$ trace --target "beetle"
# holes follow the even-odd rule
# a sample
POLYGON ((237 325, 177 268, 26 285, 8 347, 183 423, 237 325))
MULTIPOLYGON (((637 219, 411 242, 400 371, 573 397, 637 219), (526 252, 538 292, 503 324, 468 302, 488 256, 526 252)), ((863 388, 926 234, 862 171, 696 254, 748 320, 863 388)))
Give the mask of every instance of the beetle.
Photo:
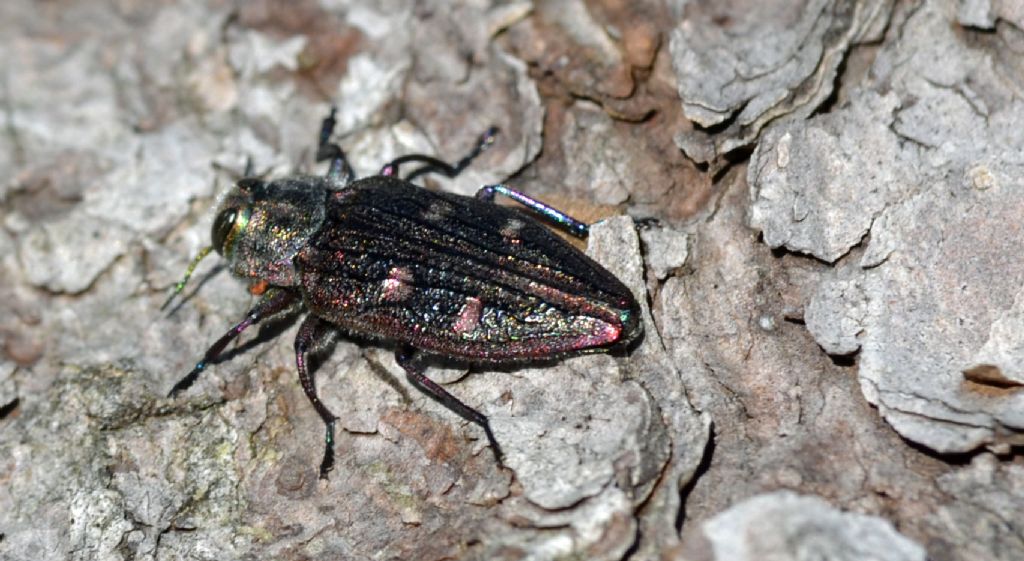
POLYGON ((423 154, 404 155, 382 166, 379 174, 357 180, 340 146, 331 140, 337 111, 333 108, 321 124, 316 161, 330 161, 326 176, 297 175, 269 181, 256 177, 241 178, 220 203, 211 231, 212 244, 195 257, 163 306, 180 294, 199 261, 213 250, 223 256, 232 275, 268 288, 246 316, 213 343, 189 373, 173 386, 169 398, 185 391, 243 330, 269 317, 306 312, 294 342, 296 368, 305 394, 325 424, 325 450, 319 471, 324 479, 334 466, 334 415, 319 398, 307 358, 337 332, 396 346, 396 359, 413 385, 463 418, 481 426, 500 466, 502 455, 487 418, 424 375, 425 361, 434 356, 469 364, 505 364, 564 357, 627 347, 642 335, 639 305, 631 293, 614 275, 537 221, 536 217, 583 239, 589 226, 560 211, 501 184, 485 186, 473 197, 431 191, 410 182, 426 172, 455 177, 493 143, 498 129, 485 131, 472 151, 453 165, 423 154), (496 205, 495 195, 508 197, 526 209, 496 205), (398 176, 401 165, 421 164, 403 179, 398 176))

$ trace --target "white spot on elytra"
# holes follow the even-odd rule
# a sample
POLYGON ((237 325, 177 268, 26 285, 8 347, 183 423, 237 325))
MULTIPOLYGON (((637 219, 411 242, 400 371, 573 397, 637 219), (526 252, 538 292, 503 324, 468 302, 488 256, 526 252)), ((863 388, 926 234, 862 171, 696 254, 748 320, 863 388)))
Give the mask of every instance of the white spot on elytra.
POLYGON ((432 222, 437 221, 447 216, 451 213, 451 209, 449 205, 442 201, 433 201, 423 213, 423 219, 432 222))
POLYGON ((505 222, 505 223, 500 230, 502 236, 507 239, 514 239, 518 237, 524 225, 524 222, 518 219, 512 218, 505 222))
POLYGON ((456 321, 453 327, 454 331, 459 334, 468 333, 474 330, 479 324, 481 316, 482 306, 482 302, 478 299, 474 297, 467 297, 456 321))
POLYGON ((409 297, 413 291, 413 286, 410 284, 414 278, 408 269, 400 267, 394 267, 389 270, 389 276, 382 281, 382 289, 380 294, 380 298, 385 301, 401 301, 409 297))

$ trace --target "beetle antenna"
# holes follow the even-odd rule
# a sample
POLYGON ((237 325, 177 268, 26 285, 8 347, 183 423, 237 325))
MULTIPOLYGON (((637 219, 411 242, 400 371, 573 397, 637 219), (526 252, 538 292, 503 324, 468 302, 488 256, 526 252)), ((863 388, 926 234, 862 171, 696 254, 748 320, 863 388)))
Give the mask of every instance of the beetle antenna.
POLYGON ((187 268, 185 273, 182 279, 174 285, 174 288, 171 294, 160 308, 162 312, 184 289, 187 283, 200 261, 210 254, 213 250, 213 246, 205 246, 200 251, 190 263, 187 268))

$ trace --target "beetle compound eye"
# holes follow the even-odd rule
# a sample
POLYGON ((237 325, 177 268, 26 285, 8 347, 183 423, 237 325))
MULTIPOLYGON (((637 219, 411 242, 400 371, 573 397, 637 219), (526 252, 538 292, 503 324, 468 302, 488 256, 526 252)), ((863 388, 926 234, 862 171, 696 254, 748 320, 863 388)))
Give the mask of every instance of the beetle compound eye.
POLYGON ((236 209, 228 209, 220 213, 215 219, 211 233, 213 246, 219 253, 224 254, 224 244, 234 225, 235 218, 237 213, 236 209))
POLYGON ((248 222, 249 214, 248 208, 242 210, 231 208, 223 211, 218 215, 214 222, 211 233, 213 246, 221 255, 228 256, 231 254, 237 234, 245 228, 248 222))

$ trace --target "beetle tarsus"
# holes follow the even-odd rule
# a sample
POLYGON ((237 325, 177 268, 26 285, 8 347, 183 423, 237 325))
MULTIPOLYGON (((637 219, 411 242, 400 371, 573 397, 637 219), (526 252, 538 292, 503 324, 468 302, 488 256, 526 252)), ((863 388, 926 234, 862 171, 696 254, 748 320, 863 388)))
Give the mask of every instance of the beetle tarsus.
POLYGON ((319 470, 319 478, 323 480, 328 479, 329 472, 333 470, 335 463, 335 457, 333 448, 334 442, 334 431, 335 421, 326 422, 325 447, 325 452, 319 470))
POLYGON ((483 422, 481 425, 484 431, 494 455, 498 467, 505 467, 504 460, 504 454, 502 449, 498 443, 490 427, 489 419, 481 415, 483 422))
POLYGON ((168 398, 173 398, 193 385, 201 372, 206 368, 206 361, 201 361, 194 366, 194 368, 174 385, 168 394, 168 398))

